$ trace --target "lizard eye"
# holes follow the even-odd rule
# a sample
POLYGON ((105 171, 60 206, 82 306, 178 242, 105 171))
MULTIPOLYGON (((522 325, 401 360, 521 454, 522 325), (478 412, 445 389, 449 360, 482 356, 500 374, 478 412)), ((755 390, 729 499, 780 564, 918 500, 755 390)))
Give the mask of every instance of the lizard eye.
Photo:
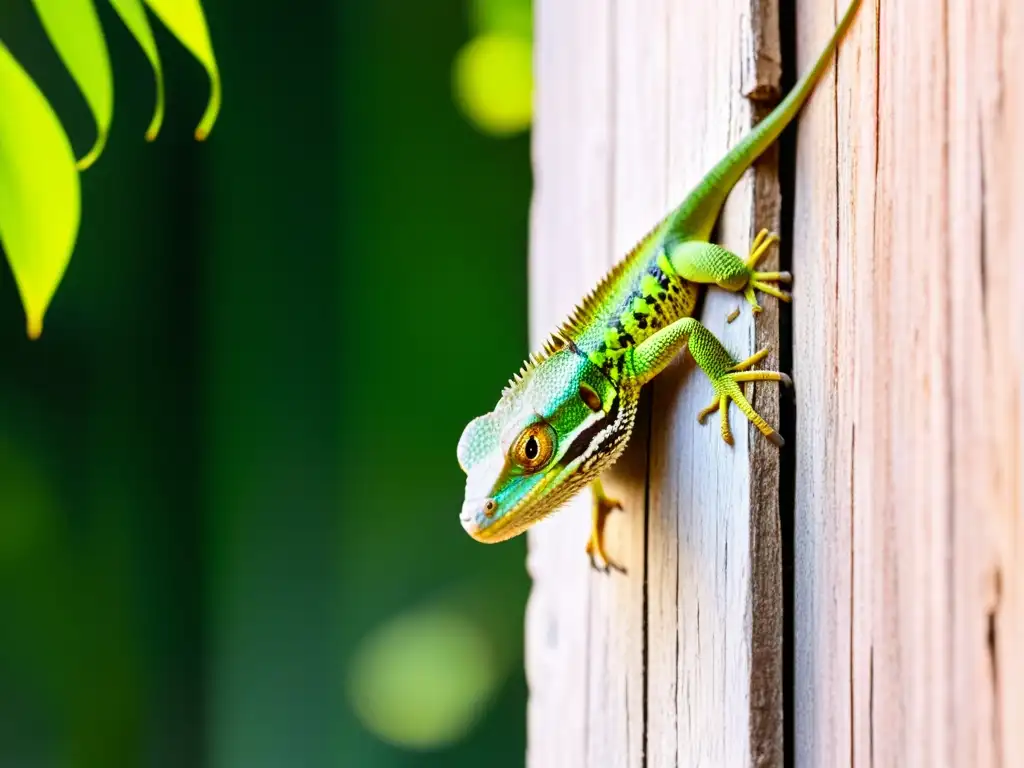
POLYGON ((523 430, 512 445, 510 452, 510 458, 526 472, 532 472, 541 468, 550 460, 555 448, 555 434, 553 428, 545 423, 536 423, 523 430))

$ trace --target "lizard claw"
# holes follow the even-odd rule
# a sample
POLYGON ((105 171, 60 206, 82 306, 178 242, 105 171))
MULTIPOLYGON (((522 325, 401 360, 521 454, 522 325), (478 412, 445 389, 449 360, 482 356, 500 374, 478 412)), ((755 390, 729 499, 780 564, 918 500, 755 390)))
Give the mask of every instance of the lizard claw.
POLYGON ((772 245, 780 241, 779 234, 763 229, 755 238, 752 244, 750 254, 744 265, 750 270, 750 275, 744 291, 744 295, 754 313, 759 313, 763 309, 756 299, 755 290, 759 290, 782 301, 790 302, 792 298, 790 294, 778 288, 776 284, 787 284, 792 282, 792 275, 787 271, 760 272, 755 270, 758 263, 772 245))
POLYGON ((746 266, 753 272, 758 263, 772 245, 781 241, 780 235, 763 228, 755 238, 751 246, 750 253, 746 262, 746 266))
POLYGON ((785 386, 792 386, 792 380, 787 374, 775 371, 751 370, 752 366, 764 359, 770 353, 770 348, 764 348, 745 360, 734 364, 718 380, 713 380, 715 395, 709 406, 700 411, 697 417, 699 423, 703 425, 708 416, 712 415, 716 410, 720 413, 722 439, 731 446, 734 442, 729 423, 728 410, 729 402, 735 402, 743 413, 769 441, 780 447, 784 444, 784 440, 753 408, 742 392, 740 385, 747 382, 777 382, 785 386))

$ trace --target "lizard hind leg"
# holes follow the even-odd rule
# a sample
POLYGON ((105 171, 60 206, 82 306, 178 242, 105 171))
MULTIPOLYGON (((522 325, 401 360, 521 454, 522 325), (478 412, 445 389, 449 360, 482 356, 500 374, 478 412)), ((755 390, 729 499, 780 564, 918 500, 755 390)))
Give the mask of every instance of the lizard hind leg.
POLYGON ((605 528, 608 515, 614 510, 622 508, 619 501, 609 498, 606 494, 599 479, 592 482, 591 487, 593 499, 591 533, 586 546, 586 551, 590 559, 591 566, 596 570, 606 573, 613 569, 625 574, 625 568, 611 559, 605 550, 604 541, 605 528))
POLYGON ((754 240, 749 257, 745 261, 734 253, 716 244, 703 241, 683 241, 671 247, 669 258, 672 267, 683 279, 699 284, 714 284, 728 291, 742 292, 755 313, 763 309, 757 299, 755 291, 759 290, 787 302, 791 300, 791 296, 776 285, 792 282, 791 273, 782 271, 757 271, 756 266, 772 246, 779 241, 779 235, 763 229, 754 240))

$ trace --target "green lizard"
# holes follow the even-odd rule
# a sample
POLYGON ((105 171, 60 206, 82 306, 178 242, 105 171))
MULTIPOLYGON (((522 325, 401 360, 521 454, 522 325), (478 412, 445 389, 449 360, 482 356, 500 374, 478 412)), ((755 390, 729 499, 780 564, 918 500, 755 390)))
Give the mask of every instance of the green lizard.
POLYGON ((793 120, 825 70, 839 41, 852 21, 861 0, 852 0, 824 51, 787 97, 706 175, 675 210, 669 213, 630 253, 611 270, 507 386, 494 410, 469 422, 460 439, 456 454, 468 480, 460 519, 465 530, 477 541, 494 543, 517 536, 589 485, 593 487, 593 528, 586 548, 596 568, 595 557, 619 569, 606 555, 603 540, 606 515, 619 504, 605 496, 598 476, 621 455, 632 431, 641 387, 663 370, 684 345, 710 380, 715 393, 714 402, 697 416, 701 423, 716 410, 720 413, 722 438, 732 445, 727 409, 731 401, 772 443, 782 446, 782 437, 756 413, 740 389, 743 382, 762 381, 791 382, 783 372, 749 370, 767 354, 767 349, 737 362, 718 339, 692 315, 702 284, 742 293, 754 312, 760 311, 755 289, 789 302, 790 296, 776 286, 791 279, 787 272, 757 272, 757 263, 779 237, 762 231, 757 237, 746 260, 708 240, 725 200, 739 178, 793 120))

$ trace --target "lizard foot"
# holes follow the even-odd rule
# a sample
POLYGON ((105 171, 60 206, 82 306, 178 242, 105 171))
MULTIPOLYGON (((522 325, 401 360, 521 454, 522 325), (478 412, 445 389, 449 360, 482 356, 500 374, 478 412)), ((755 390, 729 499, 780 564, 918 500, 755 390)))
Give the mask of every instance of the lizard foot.
POLYGON ((608 573, 612 569, 625 573, 625 568, 609 558, 604 547, 604 534, 607 517, 610 512, 617 509, 623 509, 619 501, 608 498, 605 494, 600 480, 595 480, 592 484, 593 505, 592 510, 592 529, 586 548, 592 568, 601 572, 608 573))
POLYGON ((776 284, 792 282, 792 275, 786 271, 762 272, 755 271, 758 263, 772 245, 780 241, 779 234, 762 229, 755 238, 752 244, 750 254, 744 265, 750 270, 750 275, 744 290, 745 297, 755 313, 762 311, 762 307, 757 301, 755 290, 759 290, 780 300, 787 302, 791 301, 791 295, 777 287, 776 284))
POLYGON ((729 445, 733 445, 734 441, 729 422, 728 411, 729 401, 735 402, 750 422, 754 424, 769 441, 780 447, 784 444, 784 440, 753 408, 742 392, 740 385, 745 382, 768 381, 780 382, 787 386, 792 386, 792 381, 788 375, 774 371, 749 371, 751 367, 769 354, 770 348, 764 348, 749 358, 732 366, 725 374, 712 382, 716 393, 711 404, 699 412, 697 419, 700 424, 704 424, 706 418, 717 410, 720 414, 722 439, 729 445))

